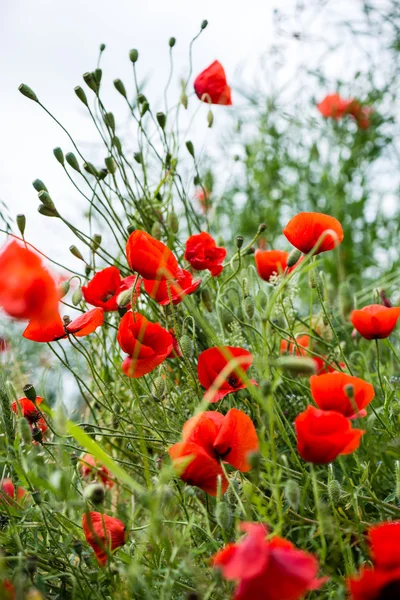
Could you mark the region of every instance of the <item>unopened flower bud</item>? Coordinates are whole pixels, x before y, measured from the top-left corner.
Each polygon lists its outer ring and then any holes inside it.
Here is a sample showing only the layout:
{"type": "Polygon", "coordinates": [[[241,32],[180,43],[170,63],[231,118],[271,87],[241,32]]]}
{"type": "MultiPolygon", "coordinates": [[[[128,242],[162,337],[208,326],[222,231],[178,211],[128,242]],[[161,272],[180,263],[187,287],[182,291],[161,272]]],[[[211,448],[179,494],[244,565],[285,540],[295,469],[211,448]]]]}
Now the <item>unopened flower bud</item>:
{"type": "Polygon", "coordinates": [[[162,236],[162,229],[160,223],[157,221],[155,221],[152,226],[151,233],[151,234],[155,239],[160,240],[162,236]]]}
{"type": "Polygon", "coordinates": [[[105,487],[101,484],[96,482],[88,485],[84,490],[84,494],[85,498],[91,501],[94,505],[100,504],[104,501],[105,495],[105,487]]]}
{"type": "Polygon", "coordinates": [[[193,144],[189,139],[187,142],[186,140],[186,146],[188,151],[193,158],[195,157],[195,152],[193,144]]]}
{"type": "Polygon", "coordinates": [[[283,356],[276,361],[276,365],[284,371],[292,374],[305,375],[312,375],[316,373],[316,368],[315,363],[313,359],[308,357],[283,356]]]}
{"type": "Polygon", "coordinates": [[[25,395],[25,397],[29,399],[32,402],[36,402],[37,393],[33,385],[29,383],[30,384],[26,384],[23,388],[23,391],[25,395]]]}
{"type": "Polygon", "coordinates": [[[117,303],[119,307],[123,308],[129,305],[131,301],[132,297],[132,289],[127,289],[129,290],[125,290],[118,295],[117,299],[117,303]]]}
{"type": "Polygon", "coordinates": [[[101,234],[99,234],[95,233],[92,238],[91,245],[91,249],[94,251],[96,251],[99,247],[101,243],[102,239],[102,238],[101,234]]]}
{"type": "Polygon", "coordinates": [[[235,239],[235,243],[237,248],[239,249],[242,248],[244,242],[244,238],[241,236],[237,236],[235,239]]]}
{"type": "Polygon", "coordinates": [[[185,334],[180,337],[179,341],[179,345],[182,352],[185,358],[191,358],[191,357],[193,353],[193,344],[192,339],[187,335],[185,334]]]}
{"type": "Polygon", "coordinates": [[[83,74],[83,78],[85,82],[90,89],[96,93],[98,90],[98,86],[94,73],[90,72],[87,72],[83,74]]]}
{"type": "Polygon", "coordinates": [[[157,399],[162,399],[164,396],[166,389],[165,379],[161,376],[159,376],[154,379],[153,386],[153,392],[157,399]]]}
{"type": "Polygon", "coordinates": [[[331,479],[328,483],[327,490],[328,488],[328,495],[331,501],[335,504],[339,502],[341,498],[342,494],[342,489],[340,483],[335,479],[331,479]]]}
{"type": "Polygon", "coordinates": [[[42,190],[38,195],[39,199],[43,205],[44,204],[47,208],[54,209],[54,203],[51,198],[48,192],[44,190],[42,190]]]}
{"type": "Polygon", "coordinates": [[[72,297],[72,303],[74,306],[78,306],[81,301],[83,296],[81,288],[79,287],[73,292],[72,297]]]}
{"type": "Polygon", "coordinates": [[[142,152],[135,152],[133,156],[136,162],[140,164],[143,162],[142,152]]]}
{"type": "Polygon", "coordinates": [[[291,268],[292,267],[297,263],[300,258],[302,254],[300,250],[296,249],[293,249],[290,253],[287,260],[287,267],[291,268]]]}
{"type": "Polygon", "coordinates": [[[112,145],[116,148],[118,153],[121,154],[122,154],[122,147],[120,139],[116,136],[114,136],[111,141],[112,141],[112,145]]]}
{"type": "Polygon", "coordinates": [[[59,217],[59,215],[58,211],[54,208],[50,208],[44,204],[40,204],[38,208],[38,212],[44,216],[53,217],[59,217]]]}
{"type": "Polygon", "coordinates": [[[41,443],[43,439],[43,435],[41,430],[40,429],[40,428],[35,425],[32,428],[32,437],[35,442],[40,443],[41,443]]]}
{"type": "Polygon", "coordinates": [[[88,102],[87,97],[82,87],[80,86],[76,86],[74,89],[75,93],[80,100],[84,105],[88,106],[88,102]]]}
{"type": "Polygon", "coordinates": [[[170,48],[173,48],[175,46],[176,42],[176,38],[172,37],[169,40],[169,44],[170,48]]]}
{"type": "Polygon", "coordinates": [[[46,186],[45,185],[42,180],[38,179],[35,179],[32,184],[34,188],[37,192],[41,192],[42,190],[47,191],[48,191],[46,186]]]}
{"type": "Polygon", "coordinates": [[[114,113],[109,112],[104,114],[103,119],[105,124],[114,131],[115,129],[115,118],[113,114],[114,113]]]}
{"type": "Polygon", "coordinates": [[[101,53],[105,50],[106,46],[103,42],[101,45],[100,43],[100,51],[101,53]]]}
{"type": "Polygon", "coordinates": [[[203,20],[201,24],[201,30],[203,30],[208,26],[208,22],[207,20],[203,20]]]}
{"type": "Polygon", "coordinates": [[[22,236],[24,235],[26,224],[26,218],[24,214],[18,214],[16,218],[16,222],[19,230],[22,236]]]}
{"type": "Polygon", "coordinates": [[[140,113],[142,118],[148,111],[150,107],[149,103],[147,101],[142,103],[140,113]]]}
{"type": "Polygon", "coordinates": [[[71,167],[78,172],[80,172],[80,167],[75,155],[71,152],[70,152],[65,155],[66,160],[71,167]]]}
{"type": "Polygon", "coordinates": [[[165,113],[161,112],[157,112],[156,116],[157,120],[158,123],[162,130],[166,129],[165,128],[166,122],[166,117],[165,113]]]}
{"type": "Polygon", "coordinates": [[[139,55],[138,50],[136,49],[131,49],[129,53],[129,57],[132,63],[134,64],[137,62],[139,55]]]}
{"type": "Polygon", "coordinates": [[[53,153],[58,162],[62,165],[64,165],[64,155],[62,149],[59,147],[57,147],[53,149],[53,153]]]}
{"type": "Polygon", "coordinates": [[[188,106],[188,98],[185,92],[186,91],[182,91],[180,98],[180,101],[182,105],[183,105],[186,110],[188,106]]]}
{"type": "Polygon", "coordinates": [[[124,97],[126,98],[127,96],[125,87],[123,83],[120,79],[115,79],[113,83],[114,83],[114,86],[119,93],[124,97]]]}
{"type": "Polygon", "coordinates": [[[115,173],[117,169],[117,165],[113,157],[111,156],[105,158],[105,164],[109,173],[113,174],[115,173]]]}
{"type": "Polygon", "coordinates": [[[179,221],[177,216],[175,212],[172,210],[168,215],[167,223],[168,227],[172,233],[176,234],[179,230],[179,221]]]}
{"type": "Polygon", "coordinates": [[[26,445],[30,445],[32,441],[32,432],[29,424],[26,418],[21,416],[18,422],[18,427],[19,435],[26,445]]]}
{"type": "Polygon", "coordinates": [[[245,312],[249,319],[253,319],[255,312],[255,307],[254,300],[249,296],[245,298],[244,303],[244,308],[245,312]]]}
{"type": "Polygon", "coordinates": [[[81,253],[78,248],[74,245],[70,245],[69,249],[72,255],[81,260],[84,262],[85,262],[83,257],[81,253]]]}
{"type": "Polygon", "coordinates": [[[35,93],[30,87],[25,84],[21,84],[18,88],[21,94],[22,94],[26,97],[36,102],[39,102],[38,98],[35,93]]]}
{"type": "Polygon", "coordinates": [[[221,529],[225,530],[229,529],[232,523],[232,511],[228,503],[222,500],[217,505],[215,511],[215,517],[217,522],[221,529]]]}
{"type": "Polygon", "coordinates": [[[299,486],[297,482],[293,480],[287,480],[284,490],[285,497],[287,502],[292,509],[293,509],[296,513],[300,505],[301,499],[301,491],[299,486]]]}
{"type": "Polygon", "coordinates": [[[102,78],[102,69],[100,68],[96,68],[93,74],[95,80],[99,89],[100,85],[102,78]]]}
{"type": "Polygon", "coordinates": [[[70,282],[67,280],[60,283],[59,288],[60,298],[62,298],[69,292],[70,286],[70,282]]]}
{"type": "Polygon", "coordinates": [[[207,288],[203,288],[201,291],[201,299],[208,312],[212,312],[213,310],[213,306],[212,297],[210,292],[207,288]]]}
{"type": "Polygon", "coordinates": [[[213,112],[210,109],[207,114],[207,119],[208,127],[211,128],[213,124],[214,120],[213,112]]]}

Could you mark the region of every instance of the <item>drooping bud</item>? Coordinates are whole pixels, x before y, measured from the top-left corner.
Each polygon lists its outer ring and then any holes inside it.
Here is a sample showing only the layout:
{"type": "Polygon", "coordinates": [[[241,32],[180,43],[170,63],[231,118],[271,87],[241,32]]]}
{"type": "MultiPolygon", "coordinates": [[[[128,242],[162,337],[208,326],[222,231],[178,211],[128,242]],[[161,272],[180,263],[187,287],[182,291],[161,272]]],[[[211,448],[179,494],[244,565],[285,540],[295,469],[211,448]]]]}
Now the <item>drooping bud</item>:
{"type": "Polygon", "coordinates": [[[22,236],[24,236],[24,234],[26,226],[26,218],[24,214],[18,214],[16,218],[16,222],[19,230],[22,236]]]}
{"type": "Polygon", "coordinates": [[[113,83],[116,89],[122,96],[126,98],[127,96],[125,87],[123,83],[120,79],[115,79],[113,83]]]}
{"type": "Polygon", "coordinates": [[[78,172],[80,172],[80,167],[75,155],[73,152],[68,152],[65,157],[67,159],[66,160],[71,167],[78,172]]]}
{"type": "Polygon", "coordinates": [[[222,500],[217,505],[215,511],[215,517],[217,522],[221,529],[225,530],[229,529],[232,523],[232,511],[228,503],[222,500]]]}
{"type": "Polygon", "coordinates": [[[48,191],[46,186],[45,185],[42,180],[38,179],[35,179],[32,184],[34,188],[37,192],[41,192],[42,190],[47,191],[48,191]]]}
{"type": "Polygon", "coordinates": [[[168,215],[167,223],[168,227],[172,233],[176,234],[179,230],[179,221],[177,216],[175,212],[172,210],[168,215]]]}
{"type": "Polygon", "coordinates": [[[213,306],[212,297],[210,292],[207,288],[203,288],[201,291],[201,299],[204,305],[208,312],[212,312],[213,310],[213,306]]]}
{"type": "Polygon", "coordinates": [[[62,298],[69,292],[70,286],[70,282],[68,280],[62,281],[59,286],[60,299],[61,298],[62,298]]]}
{"type": "Polygon", "coordinates": [[[21,94],[22,94],[29,99],[30,99],[36,102],[39,102],[38,98],[35,93],[30,87],[25,84],[21,84],[18,88],[21,94]]]}
{"type": "Polygon", "coordinates": [[[313,359],[308,357],[283,356],[276,361],[276,365],[284,371],[296,375],[312,375],[316,373],[316,367],[315,363],[313,359]]]}
{"type": "Polygon", "coordinates": [[[105,164],[109,173],[113,174],[115,173],[117,169],[117,165],[113,157],[111,156],[105,158],[105,164]]]}
{"type": "Polygon", "coordinates": [[[151,234],[155,239],[160,240],[162,236],[162,229],[160,223],[157,221],[155,221],[152,226],[151,233],[151,234]]]}
{"type": "Polygon", "coordinates": [[[210,109],[207,114],[207,119],[208,127],[211,128],[213,124],[214,120],[214,116],[212,111],[210,109]]]}
{"type": "Polygon", "coordinates": [[[137,49],[131,49],[129,53],[129,57],[132,63],[134,64],[137,62],[139,55],[139,53],[137,49]]]}
{"type": "Polygon", "coordinates": [[[57,147],[53,149],[53,153],[58,162],[62,165],[64,165],[64,155],[62,149],[59,147],[57,147]]]}
{"type": "Polygon", "coordinates": [[[180,337],[179,341],[179,345],[182,352],[185,358],[191,358],[191,357],[193,353],[193,344],[192,339],[187,335],[185,334],[180,337]]]}
{"type": "Polygon", "coordinates": [[[153,386],[153,392],[157,399],[162,399],[164,396],[166,389],[165,379],[161,376],[159,376],[154,379],[153,386]]]}
{"type": "Polygon", "coordinates": [[[90,72],[87,72],[83,74],[83,78],[85,82],[90,89],[96,93],[97,93],[98,89],[98,86],[94,73],[90,72]]]}
{"type": "Polygon", "coordinates": [[[169,40],[169,47],[172,48],[175,46],[176,42],[176,38],[172,37],[169,40]]]}
{"type": "Polygon", "coordinates": [[[162,130],[164,130],[166,125],[166,117],[165,113],[161,112],[157,112],[156,116],[157,120],[158,123],[162,130]]]}
{"type": "Polygon", "coordinates": [[[114,113],[109,112],[104,114],[103,119],[105,124],[114,131],[115,129],[115,118],[113,114],[114,113]]]}
{"type": "Polygon", "coordinates": [[[74,89],[76,95],[84,105],[88,106],[88,101],[85,92],[81,86],[76,86],[74,89]]]}
{"type": "Polygon", "coordinates": [[[296,513],[300,505],[301,499],[301,491],[298,483],[294,480],[288,479],[285,485],[284,492],[286,500],[290,507],[291,507],[296,513]]]}
{"type": "Polygon", "coordinates": [[[105,496],[105,489],[103,485],[99,483],[92,483],[87,486],[84,491],[84,495],[86,499],[90,500],[95,505],[101,504],[104,500],[105,496]]]}
{"type": "Polygon", "coordinates": [[[101,234],[94,233],[91,243],[91,249],[94,251],[96,251],[99,247],[101,243],[102,239],[102,238],[101,234]]]}
{"type": "Polygon", "coordinates": [[[296,249],[293,249],[290,253],[287,260],[287,267],[291,268],[292,267],[297,263],[300,258],[302,254],[300,250],[296,249]]]}
{"type": "Polygon", "coordinates": [[[193,144],[189,139],[187,142],[186,140],[186,146],[188,151],[194,159],[195,155],[195,152],[193,144]]]}
{"type": "Polygon", "coordinates": [[[32,432],[29,424],[26,418],[21,416],[18,422],[18,427],[19,435],[26,445],[30,445],[32,441],[32,432]]]}
{"type": "Polygon", "coordinates": [[[69,249],[72,255],[81,260],[84,262],[85,262],[83,257],[81,253],[78,248],[74,245],[70,245],[69,249]]]}
{"type": "Polygon", "coordinates": [[[23,391],[25,395],[25,397],[29,399],[30,401],[35,403],[36,401],[37,394],[35,389],[33,385],[29,383],[30,384],[26,384],[23,388],[23,391]]]}
{"type": "Polygon", "coordinates": [[[73,292],[72,297],[72,303],[74,306],[78,306],[81,301],[83,296],[81,288],[79,287],[73,292]]]}
{"type": "Polygon", "coordinates": [[[132,297],[132,289],[127,289],[129,290],[125,290],[118,295],[117,299],[117,303],[119,307],[124,308],[130,304],[132,297]]]}

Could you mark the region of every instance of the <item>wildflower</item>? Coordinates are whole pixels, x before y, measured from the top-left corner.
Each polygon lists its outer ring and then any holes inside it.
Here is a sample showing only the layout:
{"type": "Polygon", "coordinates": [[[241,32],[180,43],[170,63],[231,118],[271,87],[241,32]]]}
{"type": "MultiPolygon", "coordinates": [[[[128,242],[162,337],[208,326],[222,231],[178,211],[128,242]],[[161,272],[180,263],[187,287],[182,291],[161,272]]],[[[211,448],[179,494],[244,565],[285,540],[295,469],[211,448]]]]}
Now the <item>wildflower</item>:
{"type": "Polygon", "coordinates": [[[374,112],[372,108],[367,106],[363,106],[358,100],[352,100],[348,108],[348,114],[352,116],[355,120],[357,124],[360,129],[365,130],[369,128],[371,124],[371,117],[374,112]]]}
{"type": "Polygon", "coordinates": [[[175,279],[165,280],[151,280],[143,279],[144,287],[147,293],[161,305],[169,305],[172,298],[172,303],[175,305],[181,302],[185,296],[194,293],[200,285],[200,280],[193,280],[192,274],[188,271],[179,268],[175,275],[175,279]]]}
{"type": "Polygon", "coordinates": [[[369,539],[370,551],[374,567],[367,566],[362,568],[358,575],[347,580],[349,591],[353,600],[394,600],[400,597],[400,522],[387,522],[369,528],[369,539]]]}
{"type": "MultiPolygon", "coordinates": [[[[327,362],[327,357],[319,357],[313,356],[313,359],[316,366],[316,374],[319,375],[338,371],[337,367],[327,362]]],[[[343,362],[339,362],[338,366],[341,370],[345,370],[346,366],[343,362]]]]}
{"type": "Polygon", "coordinates": [[[32,432],[38,428],[43,435],[49,430],[47,424],[38,407],[43,401],[43,397],[37,396],[36,397],[35,403],[25,397],[11,403],[11,410],[17,415],[21,414],[28,422],[32,432]]]}
{"type": "Polygon", "coordinates": [[[208,269],[213,277],[220,275],[223,270],[223,265],[222,265],[227,253],[226,249],[217,246],[212,236],[205,232],[201,232],[200,234],[190,236],[186,243],[185,258],[193,268],[199,271],[208,269]]]}
{"type": "Polygon", "coordinates": [[[169,329],[169,332],[172,338],[173,347],[170,353],[167,357],[168,358],[181,358],[183,355],[177,338],[174,329],[169,329]]]}
{"type": "Polygon", "coordinates": [[[327,578],[316,579],[319,567],[317,559],[312,555],[296,548],[288,540],[278,537],[267,540],[268,529],[262,523],[241,523],[240,529],[246,534],[239,542],[231,543],[226,546],[213,557],[213,566],[222,570],[223,577],[228,580],[233,580],[237,582],[234,600],[299,600],[309,591],[318,589],[326,582],[327,578]]]}
{"type": "Polygon", "coordinates": [[[126,543],[126,527],[119,519],[97,512],[87,512],[82,517],[82,525],[84,532],[87,541],[93,549],[97,560],[100,565],[104,566],[107,562],[109,554],[126,543]]]}
{"type": "Polygon", "coordinates": [[[128,239],[126,246],[126,250],[128,263],[131,269],[139,273],[144,278],[150,280],[162,280],[175,278],[179,267],[176,258],[168,247],[160,241],[154,238],[145,231],[135,230],[128,239]]]}
{"type": "Polygon", "coordinates": [[[286,353],[291,354],[295,354],[298,356],[307,356],[308,352],[308,349],[310,345],[310,337],[307,335],[297,336],[294,342],[285,340],[281,340],[280,351],[281,355],[286,353]]]}
{"type": "Polygon", "coordinates": [[[343,99],[339,94],[335,93],[326,96],[323,101],[316,105],[321,114],[326,118],[330,118],[338,120],[348,113],[349,108],[354,101],[351,99],[343,99]]]}
{"type": "Polygon", "coordinates": [[[88,303],[94,306],[103,308],[106,312],[118,310],[117,299],[120,293],[134,286],[136,282],[134,296],[136,301],[140,293],[140,288],[141,280],[136,276],[131,276],[121,279],[121,275],[119,270],[116,266],[111,266],[97,273],[86,286],[82,286],[83,296],[88,303]]]}
{"type": "Polygon", "coordinates": [[[16,488],[15,487],[11,479],[7,478],[2,481],[0,488],[0,504],[3,499],[8,503],[8,499],[4,496],[6,496],[19,503],[27,494],[26,490],[20,487],[16,488]]]}
{"type": "Polygon", "coordinates": [[[319,410],[312,406],[308,406],[306,410],[297,416],[295,420],[295,429],[297,437],[297,447],[300,455],[305,461],[317,464],[324,464],[332,462],[337,456],[349,454],[353,452],[358,448],[361,438],[365,431],[357,429],[352,429],[350,422],[343,414],[333,411],[319,410]]]}
{"type": "Polygon", "coordinates": [[[58,312],[59,294],[55,280],[44,267],[40,258],[37,254],[16,241],[12,241],[4,247],[0,255],[0,305],[6,314],[16,319],[27,320],[35,318],[45,320],[51,319],[58,312]]]}
{"type": "Polygon", "coordinates": [[[314,254],[318,254],[327,251],[331,250],[341,243],[344,236],[342,227],[338,220],[328,215],[315,212],[302,212],[293,217],[286,226],[283,232],[286,237],[292,245],[305,254],[308,253],[314,249],[314,254]]]}
{"type": "Polygon", "coordinates": [[[380,339],[389,337],[396,325],[400,314],[400,307],[393,307],[389,308],[378,304],[373,304],[358,310],[351,311],[350,319],[353,325],[360,335],[366,339],[380,339]]]}
{"type": "Polygon", "coordinates": [[[256,430],[250,418],[243,412],[233,408],[224,416],[219,412],[207,411],[193,417],[184,424],[182,432],[182,442],[176,444],[168,450],[174,465],[183,481],[190,485],[197,486],[210,495],[215,496],[217,492],[218,476],[221,480],[221,490],[224,494],[228,486],[228,482],[220,465],[220,461],[225,462],[244,473],[252,469],[248,459],[249,454],[258,450],[259,445],[256,430]]]}
{"type": "Polygon", "coordinates": [[[310,379],[311,394],[318,407],[323,410],[334,411],[338,412],[348,418],[366,416],[365,408],[371,402],[375,395],[373,386],[360,378],[351,376],[345,373],[334,372],[331,373],[313,376],[310,379]],[[350,390],[345,391],[348,385],[350,390]]]}
{"type": "Polygon", "coordinates": [[[114,485],[114,481],[110,477],[110,472],[108,468],[98,462],[95,457],[89,454],[85,454],[80,460],[81,464],[81,474],[83,478],[92,477],[99,478],[105,486],[111,489],[114,485]]]}
{"type": "MultiPolygon", "coordinates": [[[[208,401],[214,403],[220,400],[228,394],[247,387],[247,384],[241,379],[240,372],[247,372],[252,363],[252,356],[250,352],[242,348],[238,347],[225,346],[223,347],[213,347],[204,351],[199,355],[198,362],[198,376],[200,384],[206,389],[206,397],[208,401]]],[[[251,383],[256,383],[252,379],[251,383]]]]}
{"type": "Polygon", "coordinates": [[[257,249],[255,253],[255,261],[258,274],[262,279],[268,282],[272,275],[277,275],[285,273],[287,266],[287,260],[289,256],[288,252],[276,250],[263,250],[257,249]]]}
{"type": "Polygon", "coordinates": [[[37,342],[51,342],[67,338],[69,334],[78,337],[84,337],[94,332],[97,328],[103,324],[104,320],[104,309],[97,307],[79,316],[67,324],[61,318],[59,314],[55,315],[51,322],[44,321],[36,319],[31,320],[23,333],[24,338],[37,342]]]}
{"type": "Polygon", "coordinates": [[[228,105],[232,105],[231,94],[231,90],[227,83],[226,76],[224,69],[219,61],[214,61],[211,65],[199,74],[194,81],[194,88],[196,94],[200,100],[213,104],[228,105]]]}
{"type": "Polygon", "coordinates": [[[127,377],[138,378],[152,371],[166,359],[170,353],[173,347],[173,342],[171,334],[157,323],[149,322],[147,318],[139,313],[133,313],[130,311],[125,314],[120,321],[117,338],[119,344],[124,352],[130,355],[123,361],[122,368],[127,377]]]}
{"type": "Polygon", "coordinates": [[[198,188],[195,193],[195,197],[196,199],[199,203],[204,213],[207,213],[211,206],[211,192],[206,189],[205,190],[202,188],[198,188]]]}

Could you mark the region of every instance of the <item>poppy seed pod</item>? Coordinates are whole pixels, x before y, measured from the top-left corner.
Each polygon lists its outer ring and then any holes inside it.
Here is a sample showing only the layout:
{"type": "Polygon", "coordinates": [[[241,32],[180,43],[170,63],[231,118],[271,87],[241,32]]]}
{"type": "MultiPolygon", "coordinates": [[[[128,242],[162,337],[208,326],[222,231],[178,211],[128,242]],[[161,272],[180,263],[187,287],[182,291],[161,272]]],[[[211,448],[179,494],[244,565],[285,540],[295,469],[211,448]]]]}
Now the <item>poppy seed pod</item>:
{"type": "Polygon", "coordinates": [[[96,168],[93,164],[89,162],[85,162],[83,165],[84,170],[89,174],[97,178],[98,176],[98,172],[96,168]]]}
{"type": "Polygon", "coordinates": [[[105,495],[105,488],[103,484],[99,483],[92,483],[85,488],[84,493],[85,498],[92,502],[92,503],[96,505],[100,504],[104,501],[105,495]]]}
{"type": "Polygon", "coordinates": [[[34,386],[31,384],[27,384],[23,387],[23,391],[24,393],[26,398],[32,402],[36,402],[37,395],[34,386]]]}
{"type": "Polygon", "coordinates": [[[98,86],[96,78],[93,72],[87,72],[83,74],[83,78],[85,82],[90,89],[96,93],[98,90],[98,86]]]}
{"type": "Polygon", "coordinates": [[[16,222],[19,230],[22,236],[24,235],[26,224],[26,218],[24,214],[18,214],[16,218],[16,222]]]}
{"type": "Polygon", "coordinates": [[[112,174],[114,174],[115,173],[117,169],[117,165],[113,157],[111,156],[105,158],[105,161],[104,161],[108,172],[112,174]]]}
{"type": "Polygon", "coordinates": [[[98,86],[99,88],[100,86],[100,85],[102,77],[102,69],[100,68],[96,68],[93,74],[93,75],[98,86]]]}
{"type": "Polygon", "coordinates": [[[72,168],[78,172],[81,172],[80,167],[75,155],[71,152],[68,152],[65,157],[67,162],[72,168]]]}
{"type": "Polygon", "coordinates": [[[38,98],[35,93],[30,87],[25,84],[21,84],[18,88],[21,94],[22,94],[29,99],[30,99],[38,103],[39,102],[38,98]]]}
{"type": "Polygon", "coordinates": [[[241,249],[243,245],[244,241],[244,238],[241,236],[237,236],[235,239],[235,244],[238,249],[241,249]]]}
{"type": "Polygon", "coordinates": [[[69,248],[70,251],[72,255],[81,260],[84,262],[85,262],[83,257],[81,253],[75,245],[71,245],[69,248]]]}
{"type": "Polygon", "coordinates": [[[105,124],[114,131],[115,129],[115,118],[113,114],[114,113],[109,112],[104,114],[103,119],[105,124]]]}
{"type": "Polygon", "coordinates": [[[53,149],[53,153],[58,162],[62,165],[64,165],[64,155],[62,149],[59,147],[57,147],[53,149]]]}
{"type": "Polygon", "coordinates": [[[34,188],[37,192],[41,192],[42,190],[47,191],[48,191],[46,186],[45,185],[42,180],[38,179],[35,179],[32,184],[34,188]]]}
{"type": "Polygon", "coordinates": [[[187,142],[186,140],[186,146],[188,151],[193,158],[195,157],[195,152],[193,144],[189,139],[187,142]]]}
{"type": "Polygon", "coordinates": [[[38,195],[39,199],[43,205],[44,204],[47,207],[51,209],[54,209],[54,204],[48,192],[44,190],[42,190],[38,195]]]}
{"type": "Polygon", "coordinates": [[[146,101],[142,103],[140,112],[141,116],[142,117],[147,113],[150,108],[150,106],[148,102],[146,101]]]}
{"type": "Polygon", "coordinates": [[[290,507],[296,512],[297,512],[301,502],[301,492],[300,487],[296,481],[291,479],[286,482],[284,490],[285,498],[290,507]]]}
{"type": "Polygon", "coordinates": [[[99,234],[95,233],[92,238],[91,245],[92,250],[95,251],[99,248],[100,244],[101,244],[102,238],[101,234],[99,234]]]}
{"type": "Polygon", "coordinates": [[[166,117],[165,113],[161,112],[157,112],[156,116],[157,120],[158,123],[162,130],[166,129],[165,128],[166,122],[166,117]]]}
{"type": "Polygon", "coordinates": [[[88,102],[87,97],[82,87],[80,86],[76,86],[74,89],[76,95],[85,106],[88,106],[88,102]]]}
{"type": "Polygon", "coordinates": [[[58,217],[60,216],[58,212],[55,208],[50,208],[44,204],[40,204],[38,208],[38,212],[44,216],[53,217],[58,217]]]}
{"type": "Polygon", "coordinates": [[[121,79],[115,79],[113,82],[115,88],[122,96],[126,98],[127,96],[125,87],[121,79]]]}
{"type": "Polygon", "coordinates": [[[203,30],[208,26],[208,22],[207,20],[203,20],[201,24],[201,30],[203,30]]]}
{"type": "Polygon", "coordinates": [[[131,49],[129,53],[129,57],[132,63],[134,64],[137,62],[139,55],[139,53],[137,49],[131,49]]]}
{"type": "Polygon", "coordinates": [[[173,48],[175,46],[176,42],[176,38],[172,37],[169,40],[169,44],[170,48],[173,48]]]}

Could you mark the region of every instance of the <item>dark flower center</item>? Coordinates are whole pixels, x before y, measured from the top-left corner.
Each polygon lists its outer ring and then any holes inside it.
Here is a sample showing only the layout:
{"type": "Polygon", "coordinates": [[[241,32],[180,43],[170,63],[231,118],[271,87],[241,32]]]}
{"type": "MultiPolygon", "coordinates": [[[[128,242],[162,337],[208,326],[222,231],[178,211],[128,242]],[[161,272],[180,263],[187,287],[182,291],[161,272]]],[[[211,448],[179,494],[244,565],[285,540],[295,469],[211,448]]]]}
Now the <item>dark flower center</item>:
{"type": "Polygon", "coordinates": [[[375,600],[399,600],[400,596],[400,580],[396,580],[391,582],[383,588],[375,600]]]}
{"type": "Polygon", "coordinates": [[[224,460],[231,451],[231,447],[227,447],[229,448],[223,453],[218,453],[215,449],[214,452],[216,456],[218,460],[224,460]]]}
{"type": "Polygon", "coordinates": [[[102,302],[106,302],[110,300],[114,295],[114,291],[109,291],[103,296],[102,301],[102,302]]]}
{"type": "Polygon", "coordinates": [[[230,386],[230,387],[235,388],[239,386],[240,384],[236,375],[232,374],[227,379],[227,381],[230,386]]]}

